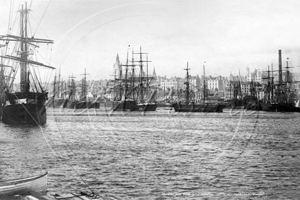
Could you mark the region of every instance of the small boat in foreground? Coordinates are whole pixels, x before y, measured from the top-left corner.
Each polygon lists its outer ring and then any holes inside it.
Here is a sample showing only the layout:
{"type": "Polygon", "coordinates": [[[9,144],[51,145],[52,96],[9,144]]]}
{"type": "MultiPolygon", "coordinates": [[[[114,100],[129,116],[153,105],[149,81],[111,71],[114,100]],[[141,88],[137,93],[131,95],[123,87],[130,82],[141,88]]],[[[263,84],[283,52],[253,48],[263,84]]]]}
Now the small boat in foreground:
{"type": "Polygon", "coordinates": [[[47,193],[47,180],[48,172],[44,173],[44,174],[37,176],[26,178],[10,180],[5,181],[0,183],[0,199],[7,200],[18,200],[22,199],[27,200],[53,200],[57,199],[72,200],[98,200],[102,199],[113,200],[118,200],[120,199],[112,195],[107,195],[104,197],[94,194],[89,194],[82,192],[78,194],[65,194],[47,193]]]}
{"type": "Polygon", "coordinates": [[[48,173],[46,172],[47,173],[38,176],[20,179],[9,180],[4,182],[0,182],[0,200],[2,196],[11,196],[18,195],[27,194],[32,191],[40,193],[42,193],[46,192],[47,188],[47,177],[48,173]]]}

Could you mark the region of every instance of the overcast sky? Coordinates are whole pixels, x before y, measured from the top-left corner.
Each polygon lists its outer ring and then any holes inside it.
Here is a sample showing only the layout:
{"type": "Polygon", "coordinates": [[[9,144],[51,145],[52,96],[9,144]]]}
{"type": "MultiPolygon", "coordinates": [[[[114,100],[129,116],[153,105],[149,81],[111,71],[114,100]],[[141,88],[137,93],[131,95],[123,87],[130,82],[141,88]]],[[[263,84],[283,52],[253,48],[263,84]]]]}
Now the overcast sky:
{"type": "MultiPolygon", "coordinates": [[[[147,53],[150,61],[149,68],[151,72],[155,66],[157,75],[177,76],[184,77],[186,63],[189,62],[190,74],[195,75],[203,75],[202,67],[205,61],[206,75],[221,75],[238,74],[239,69],[244,76],[246,72],[246,67],[266,70],[273,62],[274,68],[278,68],[278,50],[281,48],[284,64],[288,56],[291,66],[300,66],[300,1],[296,0],[171,0],[52,0],[44,0],[34,1],[28,0],[28,5],[31,5],[31,25],[36,28],[39,23],[39,29],[34,37],[54,39],[51,56],[51,65],[61,69],[62,76],[67,77],[73,74],[78,80],[86,67],[88,78],[93,80],[112,78],[114,61],[118,52],[121,62],[125,63],[128,44],[137,53],[142,46],[142,51],[147,53]]],[[[12,1],[6,0],[0,0],[0,34],[7,34],[10,7],[12,7],[14,18],[19,5],[25,1],[16,0],[12,1]]],[[[300,71],[300,68],[294,68],[295,71],[300,71]]],[[[34,27],[32,32],[36,32],[34,27]]]]}

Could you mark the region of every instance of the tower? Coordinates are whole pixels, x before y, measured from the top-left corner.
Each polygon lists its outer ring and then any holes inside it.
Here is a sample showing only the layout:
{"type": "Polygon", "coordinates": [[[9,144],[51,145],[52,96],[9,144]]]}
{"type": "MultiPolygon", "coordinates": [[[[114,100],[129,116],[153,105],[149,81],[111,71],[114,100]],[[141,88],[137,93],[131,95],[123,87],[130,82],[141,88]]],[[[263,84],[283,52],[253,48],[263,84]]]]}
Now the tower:
{"type": "Polygon", "coordinates": [[[153,69],[153,79],[156,79],[156,75],[155,66],[153,69]]]}
{"type": "Polygon", "coordinates": [[[114,77],[118,79],[122,77],[122,70],[121,65],[119,60],[119,56],[117,53],[116,60],[116,61],[113,67],[114,67],[114,77]]]}
{"type": "Polygon", "coordinates": [[[247,81],[252,81],[251,72],[250,74],[250,69],[247,65],[246,71],[247,81]]]}

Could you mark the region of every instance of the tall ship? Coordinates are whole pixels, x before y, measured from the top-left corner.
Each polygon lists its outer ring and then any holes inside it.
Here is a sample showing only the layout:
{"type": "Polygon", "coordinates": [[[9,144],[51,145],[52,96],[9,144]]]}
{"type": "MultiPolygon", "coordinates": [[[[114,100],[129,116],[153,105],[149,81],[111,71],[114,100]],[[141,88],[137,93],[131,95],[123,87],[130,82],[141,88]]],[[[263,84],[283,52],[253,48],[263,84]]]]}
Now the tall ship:
{"type": "Polygon", "coordinates": [[[262,109],[261,108],[261,107],[258,100],[256,92],[256,83],[252,81],[251,81],[249,90],[250,94],[243,95],[241,87],[242,81],[240,80],[230,80],[230,97],[228,102],[227,100],[227,104],[226,106],[227,108],[236,109],[258,110],[262,109]],[[232,99],[231,97],[231,93],[233,94],[232,99]]]}
{"type": "Polygon", "coordinates": [[[62,81],[60,77],[60,73],[58,76],[58,80],[56,80],[56,75],[53,82],[53,89],[52,96],[47,103],[47,107],[60,108],[82,109],[94,108],[98,108],[100,107],[100,103],[97,98],[94,98],[88,90],[88,86],[86,76],[87,76],[85,68],[85,73],[81,75],[85,76],[83,77],[80,85],[81,91],[77,91],[76,85],[75,82],[73,75],[70,77],[68,83],[66,81],[62,81]]]}
{"type": "Polygon", "coordinates": [[[77,96],[75,80],[73,79],[76,78],[72,75],[73,76],[69,77],[68,88],[66,93],[66,97],[64,99],[62,106],[62,108],[75,108],[75,107],[79,102],[79,97],[77,96]]]}
{"type": "Polygon", "coordinates": [[[49,97],[50,96],[47,102],[46,103],[46,107],[58,108],[62,108],[64,103],[67,91],[66,82],[61,79],[61,75],[59,71],[58,75],[55,75],[52,87],[52,94],[49,93],[49,97]]]}
{"type": "Polygon", "coordinates": [[[135,83],[136,79],[135,74],[135,69],[133,53],[132,51],[132,63],[133,64],[129,65],[128,55],[128,51],[127,54],[126,64],[124,65],[119,61],[119,57],[117,54],[117,62],[115,66],[115,70],[113,86],[112,90],[114,95],[112,103],[112,110],[115,111],[136,111],[138,110],[137,103],[134,92],[135,88],[135,83]],[[129,67],[131,67],[131,74],[129,74],[129,67]],[[125,72],[122,71],[125,66],[125,72]]]}
{"type": "Polygon", "coordinates": [[[155,78],[153,76],[149,76],[148,71],[148,57],[147,53],[143,53],[140,46],[140,52],[136,53],[132,52],[132,59],[131,64],[129,64],[128,53],[127,54],[126,64],[120,64],[119,67],[120,67],[118,71],[120,73],[115,75],[115,87],[114,85],[115,96],[113,104],[113,110],[116,111],[126,111],[124,110],[133,111],[155,111],[157,107],[157,104],[155,100],[156,94],[156,89],[151,85],[151,81],[155,78]],[[135,53],[139,55],[139,60],[135,61],[134,57],[135,53]],[[135,69],[136,65],[139,69],[139,73],[137,75],[135,69]],[[143,55],[146,55],[146,60],[143,59],[143,55]],[[123,74],[123,67],[125,67],[125,70],[123,74]],[[131,70],[129,69],[131,66],[131,70]]]}
{"type": "Polygon", "coordinates": [[[226,106],[219,103],[206,102],[206,93],[205,74],[205,66],[203,66],[204,75],[203,94],[202,103],[195,103],[190,97],[190,89],[189,84],[190,86],[189,77],[189,73],[188,62],[187,64],[187,68],[185,69],[183,69],[187,71],[186,77],[186,81],[184,84],[186,85],[185,94],[185,101],[181,102],[180,100],[172,105],[174,108],[175,112],[223,112],[223,108],[226,106]]]}
{"type": "Polygon", "coordinates": [[[86,68],[85,71],[83,75],[81,86],[81,93],[79,98],[80,100],[78,101],[74,98],[73,93],[75,94],[75,89],[74,91],[75,86],[71,84],[71,88],[70,93],[68,99],[70,98],[71,106],[73,105],[75,106],[71,108],[79,109],[98,108],[100,107],[100,103],[97,98],[98,97],[94,98],[88,91],[87,78],[86,79],[87,74],[86,73],[86,68]]]}
{"type": "Polygon", "coordinates": [[[295,105],[295,96],[294,92],[291,87],[292,85],[292,78],[289,69],[288,59],[286,62],[286,66],[285,79],[284,81],[283,79],[282,60],[281,55],[281,50],[279,50],[279,61],[278,78],[278,82],[274,84],[273,69],[271,72],[268,68],[268,74],[266,78],[264,79],[267,79],[267,84],[265,84],[264,91],[264,98],[262,104],[261,102],[261,107],[263,111],[274,112],[299,112],[299,110],[295,105]],[[272,74],[269,73],[272,72],[272,74]]]}
{"type": "Polygon", "coordinates": [[[45,88],[46,88],[45,80],[42,80],[42,76],[39,68],[54,70],[54,68],[50,66],[34,60],[37,55],[35,54],[35,50],[39,48],[38,44],[52,44],[54,40],[36,38],[35,35],[29,36],[28,32],[34,32],[29,30],[29,15],[30,9],[27,8],[27,2],[19,11],[20,20],[15,20],[20,23],[16,34],[8,32],[10,33],[0,36],[0,41],[5,41],[4,54],[1,55],[1,71],[5,77],[4,84],[5,84],[3,93],[5,96],[5,100],[2,104],[2,122],[6,124],[25,124],[44,125],[47,120],[45,104],[48,97],[48,93],[45,88]],[[15,84],[18,79],[19,84],[15,84]],[[16,77],[18,73],[20,76],[16,77]]]}

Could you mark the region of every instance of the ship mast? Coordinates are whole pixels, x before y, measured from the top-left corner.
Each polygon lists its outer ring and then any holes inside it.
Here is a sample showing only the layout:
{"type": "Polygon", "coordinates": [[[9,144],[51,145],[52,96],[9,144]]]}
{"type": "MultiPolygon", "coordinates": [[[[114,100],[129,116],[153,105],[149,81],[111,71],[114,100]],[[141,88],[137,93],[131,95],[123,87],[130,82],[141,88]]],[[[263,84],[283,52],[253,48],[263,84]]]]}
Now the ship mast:
{"type": "Polygon", "coordinates": [[[135,53],[140,55],[140,60],[136,62],[139,62],[140,66],[140,76],[139,74],[140,82],[139,86],[140,88],[140,100],[139,98],[140,103],[144,103],[144,85],[143,83],[145,78],[144,75],[143,67],[143,63],[145,62],[147,63],[152,61],[150,61],[146,60],[146,61],[142,59],[142,55],[145,54],[149,54],[147,53],[142,53],[141,46],[140,49],[140,53],[135,53]]]}
{"type": "Polygon", "coordinates": [[[86,72],[86,68],[84,74],[80,74],[84,76],[82,80],[82,86],[81,84],[82,88],[82,98],[81,96],[82,100],[87,100],[87,83],[86,76],[90,74],[87,74],[86,72]]]}
{"type": "Polygon", "coordinates": [[[135,99],[134,95],[134,91],[135,83],[134,85],[135,81],[135,70],[134,59],[134,55],[133,57],[134,53],[132,49],[132,62],[131,60],[132,64],[131,66],[132,68],[132,76],[131,74],[132,82],[132,90],[133,88],[132,95],[132,99],[134,100],[135,99]]]}
{"type": "Polygon", "coordinates": [[[291,90],[290,85],[291,85],[290,80],[290,73],[289,68],[290,68],[288,64],[288,59],[290,58],[287,58],[286,65],[286,86],[285,93],[286,91],[287,102],[290,102],[290,97],[291,95],[290,88],[291,90]]]}
{"type": "Polygon", "coordinates": [[[70,91],[69,94],[69,100],[74,101],[75,101],[76,86],[75,85],[74,78],[75,78],[72,73],[72,76],[69,77],[69,86],[68,86],[70,91]]]}
{"type": "Polygon", "coordinates": [[[20,91],[23,92],[29,92],[29,80],[27,68],[28,68],[28,46],[26,41],[27,35],[27,18],[29,10],[27,8],[27,1],[25,4],[25,9],[23,9],[23,5],[22,5],[20,13],[20,29],[21,41],[20,45],[21,51],[21,60],[24,62],[21,62],[20,81],[20,91]]]}
{"type": "Polygon", "coordinates": [[[129,65],[128,64],[128,52],[127,50],[127,55],[126,64],[124,65],[121,64],[120,66],[122,67],[125,66],[125,75],[124,79],[125,77],[124,82],[124,93],[123,97],[121,93],[120,96],[121,94],[121,99],[125,98],[124,99],[128,98],[127,97],[128,85],[128,66],[131,66],[129,65]]]}
{"type": "MultiPolygon", "coordinates": [[[[35,61],[29,59],[30,51],[29,46],[40,47],[34,44],[35,43],[53,43],[53,40],[41,39],[36,38],[32,36],[33,37],[28,37],[28,14],[31,10],[27,8],[27,3],[25,3],[25,8],[21,5],[21,10],[19,10],[20,14],[20,31],[18,35],[14,35],[8,34],[4,35],[0,35],[0,40],[2,40],[6,42],[7,45],[10,41],[17,42],[19,42],[20,46],[16,56],[8,55],[0,56],[2,58],[16,61],[20,63],[20,91],[23,93],[28,93],[30,88],[30,84],[29,79],[30,73],[29,66],[30,64],[35,65],[41,66],[53,69],[56,69],[52,67],[39,62],[35,61]]],[[[17,70],[10,66],[8,66],[12,68],[12,71],[15,75],[17,70]]]]}
{"type": "Polygon", "coordinates": [[[282,59],[281,50],[278,50],[279,58],[278,64],[279,70],[279,86],[283,85],[282,84],[282,59]]]}
{"type": "Polygon", "coordinates": [[[127,50],[127,55],[125,69],[125,98],[124,96],[125,100],[127,98],[128,84],[128,79],[127,81],[128,77],[128,52],[127,50]]]}
{"type": "Polygon", "coordinates": [[[142,55],[141,46],[140,48],[140,54],[139,52],[140,56],[140,62],[139,60],[140,64],[140,103],[143,103],[144,101],[144,97],[143,94],[144,96],[143,86],[144,88],[143,81],[143,75],[144,73],[143,68],[143,64],[142,55]]]}
{"type": "Polygon", "coordinates": [[[264,95],[265,93],[264,101],[265,99],[266,103],[270,103],[274,102],[274,93],[273,89],[274,87],[274,83],[273,78],[274,80],[273,73],[273,64],[271,66],[271,71],[270,68],[269,64],[268,66],[268,70],[264,72],[267,72],[267,77],[265,78],[263,77],[262,79],[266,79],[267,81],[267,83],[265,87],[265,90],[264,95]]]}
{"type": "Polygon", "coordinates": [[[274,82],[273,67],[273,62],[271,65],[271,101],[274,102],[274,82]]]}
{"type": "Polygon", "coordinates": [[[188,67],[188,61],[187,64],[187,68],[183,70],[186,70],[187,72],[186,77],[187,75],[187,81],[183,84],[186,84],[186,104],[189,104],[189,75],[188,70],[190,70],[188,67]]]}
{"type": "Polygon", "coordinates": [[[203,102],[205,105],[206,94],[206,90],[205,77],[205,63],[203,66],[203,74],[204,78],[203,83],[203,98],[204,96],[203,102]]]}
{"type": "Polygon", "coordinates": [[[282,94],[281,92],[283,88],[282,87],[282,59],[281,50],[278,50],[279,62],[278,60],[279,75],[279,85],[278,83],[277,88],[280,92],[277,97],[277,102],[282,102],[282,94]]]}
{"type": "Polygon", "coordinates": [[[55,99],[55,95],[56,89],[55,91],[56,87],[56,73],[54,76],[53,89],[53,104],[55,99]]]}
{"type": "Polygon", "coordinates": [[[270,73],[269,64],[268,66],[268,81],[267,92],[268,92],[267,96],[268,94],[267,98],[267,102],[270,103],[270,86],[271,88],[270,83],[270,73]]]}
{"type": "Polygon", "coordinates": [[[287,58],[286,65],[286,84],[290,83],[289,78],[289,69],[290,67],[288,65],[288,59],[290,58],[287,58]]]}
{"type": "Polygon", "coordinates": [[[62,86],[61,82],[62,84],[61,77],[61,71],[59,67],[58,79],[57,86],[58,84],[57,91],[57,97],[60,98],[61,98],[61,93],[62,89],[61,91],[62,86]]]}

